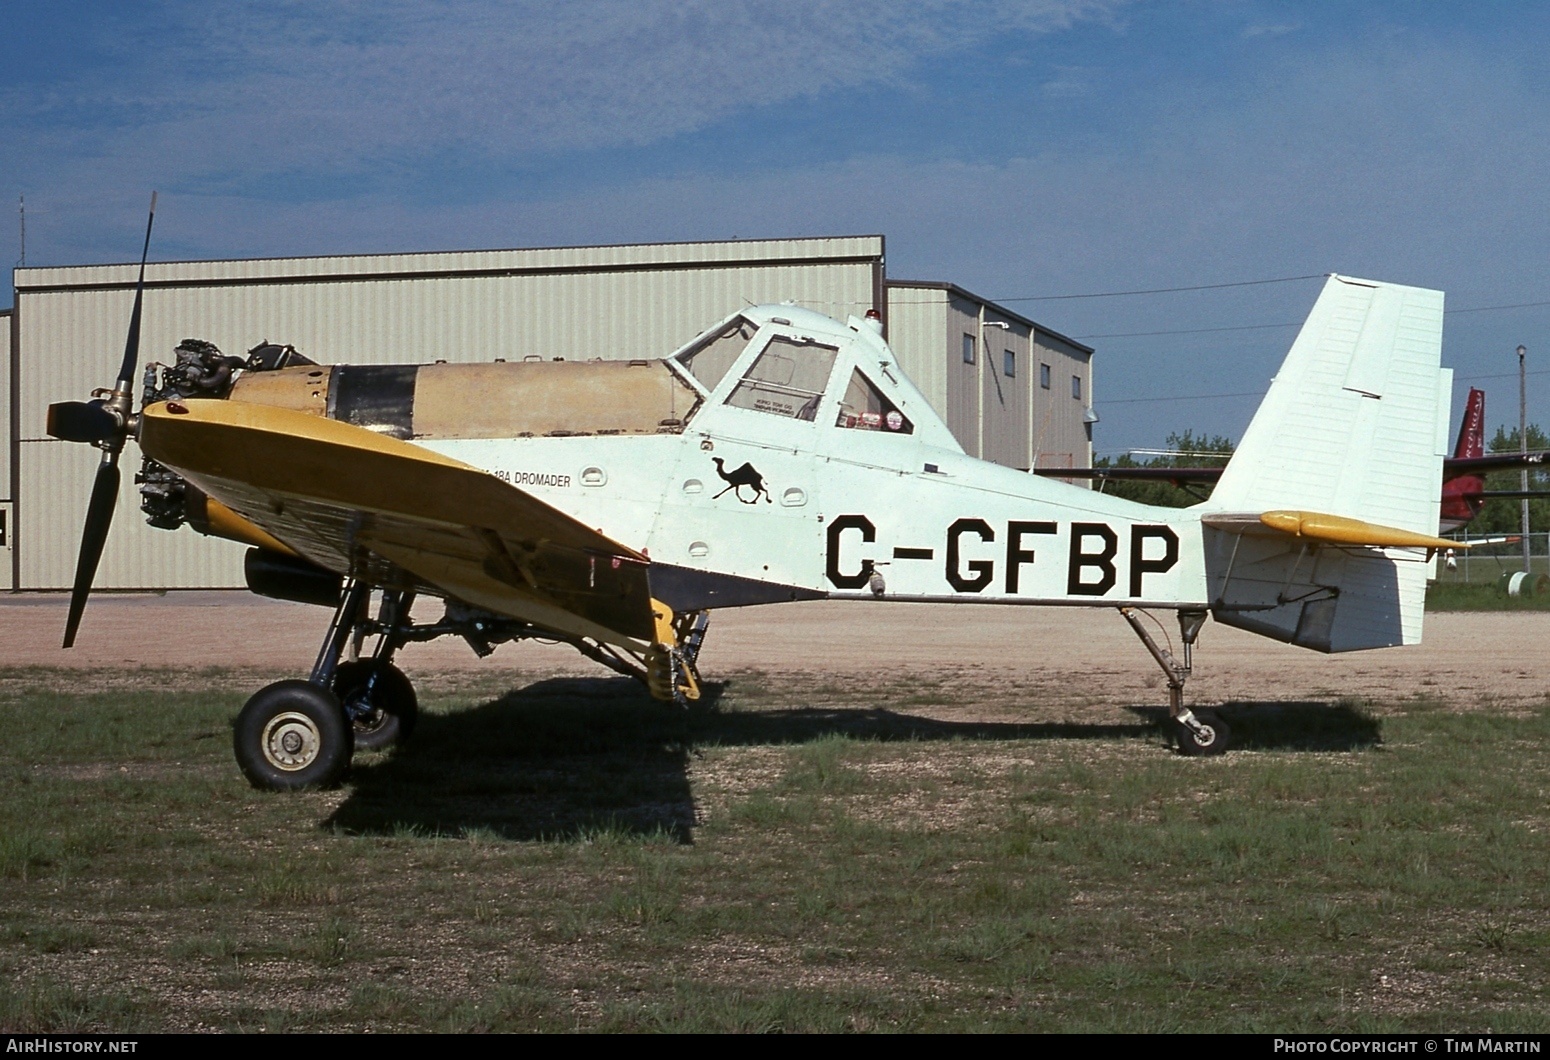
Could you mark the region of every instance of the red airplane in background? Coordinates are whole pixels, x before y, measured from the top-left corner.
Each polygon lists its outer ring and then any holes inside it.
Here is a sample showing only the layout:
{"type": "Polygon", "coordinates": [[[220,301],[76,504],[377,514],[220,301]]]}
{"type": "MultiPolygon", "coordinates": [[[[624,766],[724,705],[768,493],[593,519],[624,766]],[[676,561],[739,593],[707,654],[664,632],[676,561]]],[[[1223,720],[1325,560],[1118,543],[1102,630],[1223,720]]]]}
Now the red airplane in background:
{"type": "MultiPolygon", "coordinates": [[[[1497,498],[1518,499],[1550,496],[1550,490],[1485,490],[1484,474],[1496,471],[1529,468],[1550,467],[1550,451],[1484,454],[1484,391],[1471,387],[1453,456],[1444,460],[1439,532],[1450,532],[1461,528],[1478,515],[1488,500],[1497,498]]],[[[1187,491],[1190,485],[1214,484],[1223,472],[1222,467],[1108,467],[1104,468],[1037,468],[1034,473],[1042,476],[1069,479],[1083,478],[1098,481],[1164,481],[1187,491]]]]}
{"type": "Polygon", "coordinates": [[[1457,530],[1478,515],[1487,500],[1495,498],[1519,499],[1545,497],[1545,490],[1486,490],[1483,475],[1495,471],[1538,467],[1546,464],[1550,451],[1484,454],[1484,391],[1471,387],[1453,458],[1444,461],[1442,505],[1440,520],[1442,532],[1457,530]]]}

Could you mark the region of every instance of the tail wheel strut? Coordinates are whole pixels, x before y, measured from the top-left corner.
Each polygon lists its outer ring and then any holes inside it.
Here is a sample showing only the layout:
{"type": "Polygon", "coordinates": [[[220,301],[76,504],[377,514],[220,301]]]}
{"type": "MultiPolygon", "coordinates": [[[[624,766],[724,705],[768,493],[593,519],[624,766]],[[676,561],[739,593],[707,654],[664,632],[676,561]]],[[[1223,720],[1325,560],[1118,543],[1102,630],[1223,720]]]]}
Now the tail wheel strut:
{"type": "Polygon", "coordinates": [[[1184,701],[1185,685],[1192,671],[1192,647],[1207,617],[1206,611],[1182,610],[1178,612],[1183,656],[1182,662],[1166,648],[1159,645],[1141,621],[1134,608],[1122,607],[1120,611],[1162,670],[1168,682],[1170,694],[1169,726],[1180,753],[1187,756],[1212,756],[1222,754],[1226,749],[1230,733],[1229,727],[1212,711],[1190,711],[1184,701]]]}

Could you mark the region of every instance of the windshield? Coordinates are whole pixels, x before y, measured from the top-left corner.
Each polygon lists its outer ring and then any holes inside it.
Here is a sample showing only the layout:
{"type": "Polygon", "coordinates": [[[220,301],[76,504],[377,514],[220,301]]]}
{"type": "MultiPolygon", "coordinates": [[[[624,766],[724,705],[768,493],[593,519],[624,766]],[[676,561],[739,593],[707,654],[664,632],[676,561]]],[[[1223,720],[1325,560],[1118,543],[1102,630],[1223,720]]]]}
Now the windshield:
{"type": "Polygon", "coordinates": [[[759,356],[727,400],[729,405],[802,420],[813,420],[838,354],[837,348],[776,335],[759,356]]]}
{"type": "Polygon", "coordinates": [[[703,339],[694,347],[679,355],[677,359],[707,391],[714,390],[756,334],[758,326],[745,318],[739,317],[722,330],[703,339]]]}

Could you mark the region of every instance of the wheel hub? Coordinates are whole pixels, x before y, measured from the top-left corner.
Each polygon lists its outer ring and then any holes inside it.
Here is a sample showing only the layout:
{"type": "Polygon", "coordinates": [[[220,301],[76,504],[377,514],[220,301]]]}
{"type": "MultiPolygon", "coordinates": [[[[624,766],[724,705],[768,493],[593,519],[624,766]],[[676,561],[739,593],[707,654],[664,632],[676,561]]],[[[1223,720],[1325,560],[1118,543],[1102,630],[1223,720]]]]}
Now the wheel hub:
{"type": "Polygon", "coordinates": [[[276,768],[290,772],[304,769],[317,758],[322,744],[322,734],[314,721],[300,712],[285,712],[271,719],[264,729],[260,746],[267,761],[276,768]]]}

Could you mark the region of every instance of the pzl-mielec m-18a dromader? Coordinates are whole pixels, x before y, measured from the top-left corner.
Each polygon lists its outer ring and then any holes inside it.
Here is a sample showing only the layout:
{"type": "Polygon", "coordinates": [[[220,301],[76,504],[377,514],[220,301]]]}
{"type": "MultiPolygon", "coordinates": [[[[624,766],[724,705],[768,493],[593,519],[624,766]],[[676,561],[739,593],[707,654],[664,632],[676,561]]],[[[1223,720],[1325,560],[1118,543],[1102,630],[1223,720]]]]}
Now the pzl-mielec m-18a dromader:
{"type": "Polygon", "coordinates": [[[698,698],[696,659],[714,609],[812,599],[1112,607],[1130,621],[1169,679],[1174,735],[1186,754],[1219,753],[1228,735],[1218,718],[1183,703],[1191,649],[1206,618],[1327,653],[1419,643],[1427,572],[1437,550],[1459,546],[1436,535],[1452,373],[1439,367],[1443,296],[1434,291],[1331,276],[1210,500],[1187,509],[1149,507],[969,457],[897,364],[875,319],[834,320],[787,304],[744,309],[661,360],[322,367],[278,345],[235,359],[197,341],[180,347],[178,364],[152,373],[139,412],[132,405],[141,301],[138,293],[119,385],[93,401],[51,405],[50,434],[104,450],[86,526],[66,643],[74,638],[118,492],[118,456],[131,436],[142,448],[145,504],[156,525],[194,528],[248,543],[247,578],[255,592],[330,605],[334,615],[310,678],[269,685],[247,702],[235,731],[237,759],[255,785],[286,789],[336,781],[357,747],[378,748],[408,736],[416,714],[413,686],[391,660],[403,644],[453,633],[484,654],[500,641],[559,637],[598,661],[640,678],[664,701],[698,698]],[[1177,612],[1182,658],[1157,645],[1135,615],[1143,607],[1177,612]],[[442,601],[435,621],[417,621],[430,597],[442,601]]]}

